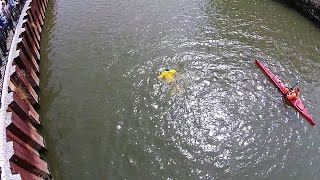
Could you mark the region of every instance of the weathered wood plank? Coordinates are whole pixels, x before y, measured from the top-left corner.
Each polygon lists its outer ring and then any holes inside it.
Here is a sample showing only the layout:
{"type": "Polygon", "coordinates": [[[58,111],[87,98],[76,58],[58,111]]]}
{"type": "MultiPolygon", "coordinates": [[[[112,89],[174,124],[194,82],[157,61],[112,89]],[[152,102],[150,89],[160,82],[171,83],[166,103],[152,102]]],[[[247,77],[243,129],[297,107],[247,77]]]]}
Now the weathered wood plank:
{"type": "Polygon", "coordinates": [[[23,180],[42,180],[44,179],[40,177],[35,175],[24,169],[15,164],[16,163],[10,162],[11,170],[13,174],[15,174],[19,173],[22,179],[23,180]]]}
{"type": "Polygon", "coordinates": [[[10,161],[25,169],[34,174],[38,176],[45,177],[50,175],[49,171],[47,167],[47,163],[38,156],[33,153],[33,152],[28,150],[19,144],[17,142],[13,141],[14,154],[10,159],[10,161]]]}
{"type": "Polygon", "coordinates": [[[12,113],[12,122],[7,128],[11,133],[17,137],[23,142],[27,144],[34,149],[38,151],[46,150],[43,138],[41,137],[33,126],[27,122],[23,121],[18,115],[13,112],[12,113]]]}
{"type": "Polygon", "coordinates": [[[39,66],[37,60],[35,58],[36,54],[34,53],[33,52],[33,51],[27,43],[25,39],[23,38],[21,42],[18,44],[18,48],[22,51],[23,51],[26,56],[28,61],[29,61],[29,63],[35,72],[39,72],[39,66]]]}
{"type": "Polygon", "coordinates": [[[30,97],[28,98],[31,102],[33,104],[38,104],[38,95],[28,80],[26,76],[25,72],[22,71],[19,67],[20,66],[15,66],[15,74],[14,72],[11,76],[11,81],[15,82],[15,84],[19,83],[14,81],[18,81],[23,84],[26,88],[30,97]]]}
{"type": "Polygon", "coordinates": [[[34,109],[31,104],[27,101],[24,101],[18,97],[18,96],[14,91],[13,94],[13,102],[10,103],[9,106],[21,119],[28,120],[34,124],[38,125],[40,124],[39,115],[34,109]]]}
{"type": "Polygon", "coordinates": [[[39,85],[39,79],[37,75],[33,69],[32,68],[25,55],[23,51],[21,51],[20,50],[19,55],[15,60],[15,63],[18,64],[18,63],[22,63],[25,67],[30,76],[30,78],[28,78],[33,87],[38,87],[39,85]]]}

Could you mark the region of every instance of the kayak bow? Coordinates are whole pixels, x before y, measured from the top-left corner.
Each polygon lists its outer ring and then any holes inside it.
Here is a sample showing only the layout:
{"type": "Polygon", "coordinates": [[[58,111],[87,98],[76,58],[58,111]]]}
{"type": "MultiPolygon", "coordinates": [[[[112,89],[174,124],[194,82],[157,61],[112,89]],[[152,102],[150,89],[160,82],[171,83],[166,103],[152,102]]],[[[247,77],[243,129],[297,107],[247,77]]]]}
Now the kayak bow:
{"type": "MultiPolygon", "coordinates": [[[[264,72],[273,82],[285,96],[286,98],[286,85],[280,81],[280,79],[275,75],[265,66],[258,60],[255,60],[256,63],[264,72]]],[[[298,96],[296,99],[292,99],[290,100],[287,98],[290,103],[302,114],[309,123],[313,126],[315,125],[315,123],[312,118],[307,109],[303,104],[300,98],[298,96]]]]}

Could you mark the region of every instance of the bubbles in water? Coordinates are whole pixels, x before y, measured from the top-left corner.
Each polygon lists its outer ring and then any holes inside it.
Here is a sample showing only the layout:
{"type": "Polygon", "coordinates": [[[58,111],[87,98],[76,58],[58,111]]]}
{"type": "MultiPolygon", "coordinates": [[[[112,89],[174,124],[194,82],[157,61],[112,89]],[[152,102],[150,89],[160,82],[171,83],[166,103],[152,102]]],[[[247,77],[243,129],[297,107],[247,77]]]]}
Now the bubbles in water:
{"type": "Polygon", "coordinates": [[[154,103],[151,104],[151,105],[154,109],[158,109],[158,104],[154,103]]]}
{"type": "Polygon", "coordinates": [[[257,86],[257,90],[261,91],[262,89],[263,91],[263,86],[259,85],[257,86]]]}

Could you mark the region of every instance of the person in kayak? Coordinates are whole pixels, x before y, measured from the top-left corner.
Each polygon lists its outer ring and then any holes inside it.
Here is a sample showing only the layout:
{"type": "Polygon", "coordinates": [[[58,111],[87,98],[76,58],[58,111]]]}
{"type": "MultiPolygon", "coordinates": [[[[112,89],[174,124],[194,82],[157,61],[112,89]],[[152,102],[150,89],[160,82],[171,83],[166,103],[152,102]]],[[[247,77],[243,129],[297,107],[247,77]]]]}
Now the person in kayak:
{"type": "Polygon", "coordinates": [[[176,70],[172,69],[169,69],[167,66],[164,71],[162,71],[158,77],[158,79],[162,79],[166,80],[167,83],[170,84],[174,82],[175,82],[175,78],[176,70]]]}
{"type": "Polygon", "coordinates": [[[288,89],[287,87],[288,91],[287,89],[287,94],[286,95],[289,100],[296,99],[298,96],[300,92],[300,90],[298,86],[297,88],[293,89],[288,89]]]}

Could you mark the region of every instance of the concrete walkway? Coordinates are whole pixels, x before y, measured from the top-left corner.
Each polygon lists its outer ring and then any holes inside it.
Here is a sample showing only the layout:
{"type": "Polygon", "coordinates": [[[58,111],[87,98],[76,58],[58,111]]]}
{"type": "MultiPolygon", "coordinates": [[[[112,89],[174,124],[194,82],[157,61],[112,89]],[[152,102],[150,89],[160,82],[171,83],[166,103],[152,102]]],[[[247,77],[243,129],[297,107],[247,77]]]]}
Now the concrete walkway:
{"type": "MultiPolygon", "coordinates": [[[[0,58],[1,56],[0,73],[0,98],[1,100],[2,91],[4,76],[5,70],[8,60],[8,54],[4,56],[1,52],[0,58]]],[[[14,34],[11,30],[9,34],[8,32],[7,45],[8,49],[9,48],[11,47],[12,39],[12,38],[14,34]]],[[[1,6],[0,8],[1,10],[1,6]]]]}

